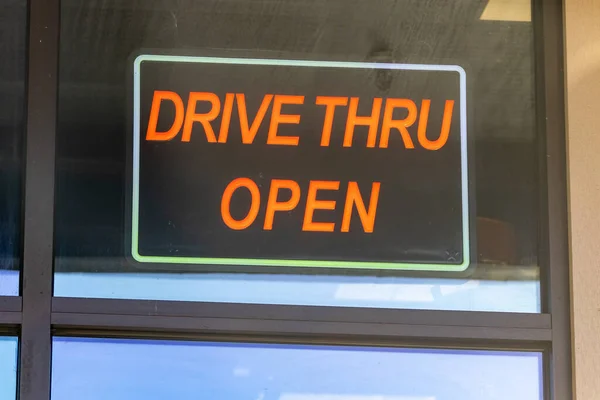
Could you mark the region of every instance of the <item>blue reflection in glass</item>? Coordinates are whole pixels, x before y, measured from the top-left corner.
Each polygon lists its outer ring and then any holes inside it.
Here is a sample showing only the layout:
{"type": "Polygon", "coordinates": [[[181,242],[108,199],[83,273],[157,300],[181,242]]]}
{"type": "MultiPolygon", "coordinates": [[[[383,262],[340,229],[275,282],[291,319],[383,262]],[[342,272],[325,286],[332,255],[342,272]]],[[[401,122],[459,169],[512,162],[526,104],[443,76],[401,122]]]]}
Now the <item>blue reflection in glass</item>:
{"type": "Polygon", "coordinates": [[[0,337],[0,400],[16,400],[17,363],[17,349],[18,345],[17,338],[11,337],[0,337]]]}
{"type": "Polygon", "coordinates": [[[542,354],[535,353],[497,352],[289,345],[243,344],[135,340],[55,338],[53,348],[52,400],[84,399],[89,400],[211,399],[226,400],[510,400],[542,400],[541,379],[542,354]]]}
{"type": "MultiPolygon", "coordinates": [[[[0,270],[0,295],[7,296],[19,296],[19,272],[12,270],[0,270]]],[[[2,267],[0,264],[0,268],[2,267]]]]}
{"type": "Polygon", "coordinates": [[[506,281],[455,279],[432,279],[397,277],[319,276],[291,276],[232,274],[172,274],[158,273],[154,274],[108,273],[55,273],[54,295],[64,297],[113,298],[158,300],[219,302],[352,307],[364,307],[505,312],[503,311],[540,313],[540,290],[538,281],[506,281]]]}

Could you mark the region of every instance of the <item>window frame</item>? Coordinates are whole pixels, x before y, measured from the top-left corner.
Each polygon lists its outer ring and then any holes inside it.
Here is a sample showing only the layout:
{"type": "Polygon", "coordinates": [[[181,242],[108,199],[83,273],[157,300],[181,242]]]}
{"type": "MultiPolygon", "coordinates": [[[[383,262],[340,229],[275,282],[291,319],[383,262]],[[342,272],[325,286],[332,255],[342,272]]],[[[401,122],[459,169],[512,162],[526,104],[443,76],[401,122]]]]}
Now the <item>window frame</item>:
{"type": "Polygon", "coordinates": [[[239,341],[252,342],[418,347],[470,348],[478,349],[540,351],[544,353],[544,398],[550,400],[572,400],[570,303],[568,233],[563,36],[563,2],[559,0],[533,0],[533,17],[536,75],[536,121],[540,136],[540,169],[540,255],[542,299],[542,313],[535,314],[458,311],[401,310],[318,306],[297,306],[107,299],[53,298],[55,163],[60,17],[60,0],[29,0],[26,126],[24,148],[21,296],[0,296],[0,334],[19,335],[18,397],[22,400],[50,399],[52,336],[78,336],[239,341]]]}

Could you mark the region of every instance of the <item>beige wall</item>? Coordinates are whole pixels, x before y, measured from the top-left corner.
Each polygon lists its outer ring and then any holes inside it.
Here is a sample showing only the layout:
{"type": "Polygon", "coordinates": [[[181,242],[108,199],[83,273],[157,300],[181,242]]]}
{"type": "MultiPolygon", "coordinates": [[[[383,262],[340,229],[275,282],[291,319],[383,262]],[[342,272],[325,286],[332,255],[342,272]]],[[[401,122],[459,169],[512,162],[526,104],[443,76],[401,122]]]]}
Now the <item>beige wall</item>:
{"type": "Polygon", "coordinates": [[[567,121],[569,193],[573,308],[573,331],[576,400],[589,400],[600,399],[600,129],[600,0],[565,0],[567,82],[567,121]]]}

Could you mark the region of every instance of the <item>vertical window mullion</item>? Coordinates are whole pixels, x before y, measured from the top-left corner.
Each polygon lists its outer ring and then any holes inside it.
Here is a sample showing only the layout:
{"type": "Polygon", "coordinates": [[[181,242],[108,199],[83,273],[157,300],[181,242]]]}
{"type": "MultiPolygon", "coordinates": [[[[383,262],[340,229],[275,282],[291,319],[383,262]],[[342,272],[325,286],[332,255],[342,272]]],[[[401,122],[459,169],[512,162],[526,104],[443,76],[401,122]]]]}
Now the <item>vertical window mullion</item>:
{"type": "Polygon", "coordinates": [[[552,345],[546,365],[546,385],[549,399],[573,399],[571,344],[569,259],[568,239],[567,189],[564,79],[563,36],[563,2],[539,0],[535,3],[541,20],[539,33],[543,56],[540,61],[543,65],[544,74],[541,95],[544,99],[543,124],[545,135],[545,174],[542,178],[547,184],[545,211],[547,248],[543,267],[547,270],[544,283],[548,286],[545,291],[546,309],[552,315],[552,345]]]}
{"type": "Polygon", "coordinates": [[[51,339],[51,317],[54,207],[55,135],[56,128],[59,18],[60,0],[29,0],[29,36],[27,84],[27,124],[25,138],[25,160],[22,293],[23,301],[20,355],[19,394],[21,400],[31,400],[50,399],[51,339]]]}

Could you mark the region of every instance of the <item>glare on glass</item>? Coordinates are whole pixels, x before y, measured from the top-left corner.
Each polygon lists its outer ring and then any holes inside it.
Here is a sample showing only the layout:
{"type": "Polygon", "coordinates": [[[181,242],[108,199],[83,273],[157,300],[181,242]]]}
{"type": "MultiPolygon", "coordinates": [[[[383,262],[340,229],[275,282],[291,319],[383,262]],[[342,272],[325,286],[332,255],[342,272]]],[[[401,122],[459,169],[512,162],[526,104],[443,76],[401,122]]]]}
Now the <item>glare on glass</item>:
{"type": "Polygon", "coordinates": [[[11,337],[0,337],[0,400],[15,400],[17,391],[17,346],[18,348],[17,338],[11,337]]]}
{"type": "Polygon", "coordinates": [[[82,399],[145,400],[173,398],[180,400],[204,398],[236,400],[429,400],[542,400],[541,353],[474,351],[287,345],[101,339],[55,338],[53,343],[52,400],[82,399]]]}

